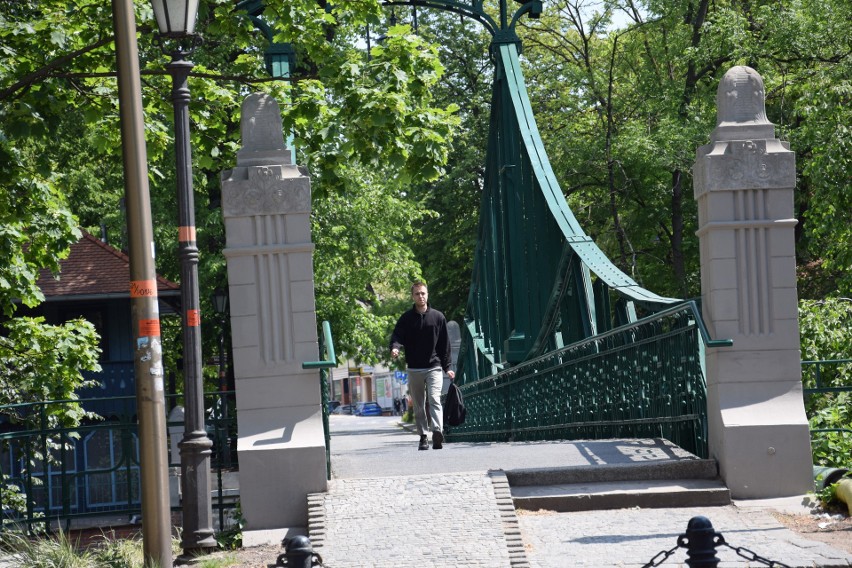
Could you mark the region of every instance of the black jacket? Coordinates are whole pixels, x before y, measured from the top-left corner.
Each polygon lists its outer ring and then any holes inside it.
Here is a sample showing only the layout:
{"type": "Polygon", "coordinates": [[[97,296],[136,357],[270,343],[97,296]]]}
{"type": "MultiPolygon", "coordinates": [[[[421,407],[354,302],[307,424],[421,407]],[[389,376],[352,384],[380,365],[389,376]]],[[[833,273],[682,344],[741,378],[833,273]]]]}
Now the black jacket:
{"type": "Polygon", "coordinates": [[[451,347],[448,336],[446,317],[439,311],[427,306],[427,311],[421,315],[414,306],[400,317],[391,336],[390,349],[404,349],[407,367],[417,369],[429,369],[439,367],[448,372],[451,366],[451,347]]]}

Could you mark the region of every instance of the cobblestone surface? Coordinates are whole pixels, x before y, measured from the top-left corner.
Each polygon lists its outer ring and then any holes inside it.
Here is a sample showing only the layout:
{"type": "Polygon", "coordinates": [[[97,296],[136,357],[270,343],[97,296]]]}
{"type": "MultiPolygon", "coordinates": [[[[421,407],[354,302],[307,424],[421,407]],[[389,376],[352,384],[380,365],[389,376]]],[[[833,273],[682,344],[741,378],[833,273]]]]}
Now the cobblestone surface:
{"type": "Polygon", "coordinates": [[[486,472],[445,475],[418,475],[395,477],[332,480],[328,493],[309,497],[309,534],[315,550],[321,554],[325,565],[331,567],[403,567],[422,568],[455,566],[486,567],[510,566],[509,548],[491,477],[486,472]]]}
{"type": "MultiPolygon", "coordinates": [[[[755,560],[749,561],[730,547],[747,549],[754,554],[745,554],[750,558],[757,556],[793,567],[852,567],[852,556],[819,542],[808,540],[785,528],[767,511],[724,506],[695,509],[630,509],[568,513],[519,513],[518,518],[530,565],[535,568],[594,567],[642,567],[661,551],[667,551],[677,546],[679,536],[685,532],[690,518],[701,515],[710,520],[716,532],[721,533],[729,547],[717,546],[719,568],[738,568],[768,565],[755,560]]],[[[661,565],[667,567],[685,567],[686,549],[679,548],[661,565]]]]}
{"type": "MultiPolygon", "coordinates": [[[[417,436],[401,429],[394,418],[333,417],[331,443],[333,476],[328,493],[309,496],[310,538],[328,568],[370,567],[391,568],[485,567],[489,568],[642,567],[659,553],[676,547],[678,536],[685,532],[690,517],[705,515],[731,546],[745,548],[760,557],[796,568],[852,567],[852,555],[793,533],[773,518],[770,509],[731,506],[694,509],[628,509],[574,513],[514,513],[504,472],[514,469],[618,464],[695,458],[660,440],[622,440],[497,444],[446,444],[444,450],[417,452],[417,436]]],[[[720,568],[766,566],[757,560],[746,560],[729,548],[719,548],[720,568]]],[[[686,566],[686,550],[678,549],[660,565],[666,568],[686,566]]]]}

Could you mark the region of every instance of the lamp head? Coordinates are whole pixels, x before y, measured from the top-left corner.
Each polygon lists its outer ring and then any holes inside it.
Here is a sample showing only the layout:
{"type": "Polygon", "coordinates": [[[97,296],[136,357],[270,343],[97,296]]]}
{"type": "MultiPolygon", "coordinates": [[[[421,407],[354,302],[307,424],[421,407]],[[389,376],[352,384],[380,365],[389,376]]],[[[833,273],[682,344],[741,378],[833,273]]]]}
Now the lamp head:
{"type": "Polygon", "coordinates": [[[220,314],[224,314],[227,312],[228,304],[228,291],[224,289],[218,288],[214,291],[213,300],[214,310],[220,314]]]}
{"type": "Polygon", "coordinates": [[[159,31],[162,36],[172,38],[183,38],[194,34],[199,1],[195,0],[151,0],[159,31]]]}

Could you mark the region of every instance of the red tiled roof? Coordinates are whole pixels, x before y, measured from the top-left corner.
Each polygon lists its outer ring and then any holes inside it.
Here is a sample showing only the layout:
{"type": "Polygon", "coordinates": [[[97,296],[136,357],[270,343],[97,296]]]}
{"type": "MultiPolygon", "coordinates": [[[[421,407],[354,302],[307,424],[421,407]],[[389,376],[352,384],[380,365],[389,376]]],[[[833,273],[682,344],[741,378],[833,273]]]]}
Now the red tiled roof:
{"type": "MultiPolygon", "coordinates": [[[[38,282],[40,288],[46,297],[84,295],[89,296],[112,295],[129,295],[130,269],[127,255],[83,231],[83,237],[77,242],[71,245],[69,257],[60,262],[61,270],[57,280],[49,270],[42,270],[38,282]]],[[[157,275],[159,293],[180,290],[179,285],[157,275]]]]}

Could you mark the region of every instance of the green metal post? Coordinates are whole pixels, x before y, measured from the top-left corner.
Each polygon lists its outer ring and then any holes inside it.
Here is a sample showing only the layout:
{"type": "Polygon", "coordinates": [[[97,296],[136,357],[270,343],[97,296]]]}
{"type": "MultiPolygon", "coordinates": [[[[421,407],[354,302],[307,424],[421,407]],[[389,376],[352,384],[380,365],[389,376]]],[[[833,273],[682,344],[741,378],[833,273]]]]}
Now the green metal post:
{"type": "Polygon", "coordinates": [[[322,323],[323,332],[319,344],[319,353],[326,352],[327,359],[322,361],[306,362],[301,363],[303,369],[317,368],[320,370],[321,412],[322,412],[326,452],[327,479],[331,479],[330,446],[330,431],[328,417],[328,403],[329,399],[328,384],[328,373],[327,369],[332,368],[337,366],[336,358],[330,324],[327,320],[322,323]]]}

